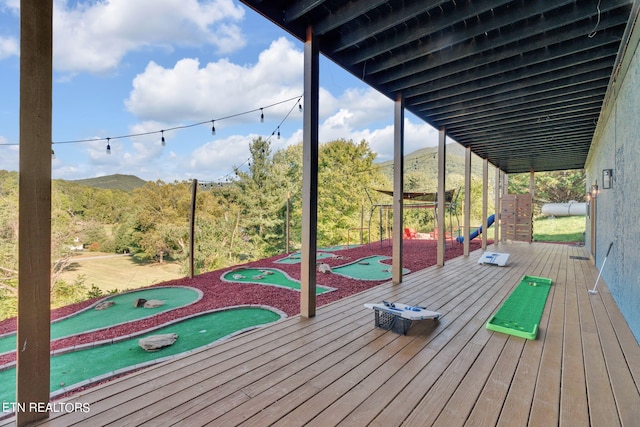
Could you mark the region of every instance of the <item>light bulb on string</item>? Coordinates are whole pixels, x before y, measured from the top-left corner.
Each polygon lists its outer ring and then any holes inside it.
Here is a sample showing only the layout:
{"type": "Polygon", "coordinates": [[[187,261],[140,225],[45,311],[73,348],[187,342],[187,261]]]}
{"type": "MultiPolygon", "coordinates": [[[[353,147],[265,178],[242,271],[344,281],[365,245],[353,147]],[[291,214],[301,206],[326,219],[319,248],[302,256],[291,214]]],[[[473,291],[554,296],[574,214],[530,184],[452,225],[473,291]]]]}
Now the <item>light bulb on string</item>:
{"type": "Polygon", "coordinates": [[[215,136],[216,135],[215,122],[214,120],[210,121],[212,122],[212,127],[211,131],[213,136],[215,136]]]}
{"type": "Polygon", "coordinates": [[[111,138],[107,138],[107,141],[106,154],[111,154],[110,139],[111,138]]]}
{"type": "Polygon", "coordinates": [[[277,139],[279,140],[281,135],[280,134],[280,130],[278,126],[277,135],[277,139]]]}
{"type": "Polygon", "coordinates": [[[302,112],[303,110],[303,108],[300,102],[299,101],[298,106],[299,112],[302,112]]]}
{"type": "Polygon", "coordinates": [[[54,160],[56,159],[56,156],[54,151],[52,148],[51,153],[51,159],[54,160]]]}
{"type": "Polygon", "coordinates": [[[162,134],[161,141],[162,146],[166,146],[166,141],[164,135],[164,130],[161,130],[161,136],[162,134]]]}
{"type": "Polygon", "coordinates": [[[260,108],[261,114],[261,122],[264,122],[264,117],[263,108],[260,108]]]}

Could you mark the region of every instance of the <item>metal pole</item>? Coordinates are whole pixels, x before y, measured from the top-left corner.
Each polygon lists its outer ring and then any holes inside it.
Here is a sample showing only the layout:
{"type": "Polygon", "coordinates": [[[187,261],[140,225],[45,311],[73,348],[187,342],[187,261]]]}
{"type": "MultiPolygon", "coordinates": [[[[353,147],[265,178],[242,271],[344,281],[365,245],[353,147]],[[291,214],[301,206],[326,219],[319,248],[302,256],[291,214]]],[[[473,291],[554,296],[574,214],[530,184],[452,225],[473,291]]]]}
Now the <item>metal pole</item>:
{"type": "Polygon", "coordinates": [[[192,198],[190,218],[190,225],[189,248],[189,277],[192,278],[194,277],[194,238],[196,206],[196,201],[198,181],[194,177],[192,184],[192,198]]]}

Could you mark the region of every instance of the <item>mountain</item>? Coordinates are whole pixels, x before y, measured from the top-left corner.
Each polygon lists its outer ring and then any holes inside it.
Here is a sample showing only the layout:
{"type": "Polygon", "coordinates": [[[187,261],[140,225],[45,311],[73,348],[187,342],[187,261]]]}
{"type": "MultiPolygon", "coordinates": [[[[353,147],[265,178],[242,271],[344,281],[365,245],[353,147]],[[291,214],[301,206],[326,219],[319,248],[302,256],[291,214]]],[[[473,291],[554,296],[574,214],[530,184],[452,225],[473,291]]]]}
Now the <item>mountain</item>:
{"type": "MultiPolygon", "coordinates": [[[[435,179],[437,175],[438,165],[438,147],[427,147],[404,155],[404,169],[405,175],[411,173],[421,173],[430,176],[435,179]]],[[[450,143],[446,145],[446,167],[448,175],[457,175],[464,176],[464,162],[465,149],[462,145],[455,143],[450,143]]],[[[375,163],[389,179],[393,180],[393,161],[386,161],[382,162],[375,163]]],[[[472,175],[478,176],[482,176],[482,161],[474,155],[472,161],[472,175]]]]}
{"type": "Polygon", "coordinates": [[[115,175],[111,175],[93,178],[69,181],[77,184],[90,187],[115,190],[116,189],[126,191],[131,191],[144,185],[147,182],[133,175],[113,174],[115,175]]]}

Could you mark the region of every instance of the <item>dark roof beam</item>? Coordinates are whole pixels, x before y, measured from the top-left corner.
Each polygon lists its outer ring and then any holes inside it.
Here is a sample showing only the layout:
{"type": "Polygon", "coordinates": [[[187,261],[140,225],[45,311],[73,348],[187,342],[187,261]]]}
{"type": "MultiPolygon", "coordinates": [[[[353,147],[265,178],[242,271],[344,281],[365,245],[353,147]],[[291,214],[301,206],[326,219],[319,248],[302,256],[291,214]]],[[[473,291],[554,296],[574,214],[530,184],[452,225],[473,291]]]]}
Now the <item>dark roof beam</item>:
{"type": "Polygon", "coordinates": [[[452,138],[461,144],[470,145],[471,143],[492,144],[496,144],[503,141],[511,143],[533,141],[540,141],[560,139],[571,137],[576,137],[589,136],[595,128],[594,119],[581,120],[561,127],[557,125],[553,127],[515,131],[510,131],[503,132],[498,129],[478,135],[470,136],[464,135],[460,137],[454,129],[451,133],[452,138]]]}
{"type": "MultiPolygon", "coordinates": [[[[509,2],[502,0],[485,0],[481,2],[472,2],[467,0],[460,4],[455,4],[454,10],[440,10],[437,16],[429,15],[427,20],[421,21],[416,25],[397,27],[401,29],[386,36],[381,40],[367,46],[362,46],[355,51],[348,54],[346,63],[352,66],[371,59],[376,59],[371,68],[367,67],[367,73],[375,73],[386,69],[391,65],[397,65],[469,40],[473,38],[498,29],[511,23],[513,19],[513,15],[509,13],[498,14],[500,7],[509,2]],[[477,23],[460,28],[467,20],[477,23]],[[480,16],[486,13],[489,17],[485,23],[480,16]],[[407,47],[411,42],[411,47],[395,53],[396,49],[407,47]],[[388,60],[383,60],[382,55],[386,56],[388,60]]],[[[523,8],[523,15],[522,19],[540,14],[540,9],[547,10],[553,9],[558,6],[542,0],[529,1],[523,8]]],[[[567,4],[573,1],[565,0],[567,4]]]]}
{"type": "MultiPolygon", "coordinates": [[[[566,152],[567,147],[558,147],[538,156],[525,156],[520,152],[521,148],[514,148],[509,151],[508,162],[539,163],[546,163],[550,160],[558,160],[562,154],[566,152]]],[[[581,167],[584,165],[584,159],[587,155],[587,151],[581,150],[576,153],[575,164],[581,167]]],[[[487,155],[487,159],[492,159],[492,153],[488,153],[482,153],[487,155]]]]}
{"type": "Polygon", "coordinates": [[[576,109],[595,108],[600,110],[602,103],[602,98],[599,96],[594,96],[550,105],[546,105],[542,108],[539,106],[532,106],[526,109],[526,105],[512,111],[501,109],[494,112],[489,111],[463,119],[447,119],[446,122],[450,127],[471,126],[475,127],[482,126],[492,126],[502,122],[509,123],[533,117],[546,117],[561,113],[565,111],[572,111],[576,109]]]}
{"type": "MultiPolygon", "coordinates": [[[[531,51],[559,44],[569,43],[571,47],[577,51],[586,49],[598,44],[620,41],[620,31],[615,31],[617,26],[625,25],[628,15],[617,9],[606,16],[598,26],[599,30],[594,38],[584,36],[593,29],[593,23],[589,20],[583,20],[573,24],[569,28],[563,27],[547,32],[543,24],[538,24],[538,33],[525,40],[505,41],[497,50],[493,39],[475,40],[476,54],[469,58],[467,47],[457,46],[450,50],[442,51],[429,54],[428,60],[417,60],[409,62],[402,62],[399,67],[393,67],[370,79],[376,84],[387,84],[388,89],[392,91],[399,91],[414,85],[416,81],[426,82],[467,70],[474,69],[512,57],[521,55],[531,51]]],[[[367,73],[373,73],[370,66],[367,73]]]]}
{"type": "Polygon", "coordinates": [[[365,2],[349,2],[335,10],[330,11],[330,14],[323,19],[315,23],[313,27],[316,34],[321,36],[334,30],[339,28],[344,25],[348,25],[352,22],[357,20],[360,16],[365,15],[371,11],[388,3],[388,0],[369,0],[365,2]]]}
{"type": "Polygon", "coordinates": [[[608,79],[610,72],[610,64],[599,63],[595,65],[582,66],[580,72],[566,76],[560,76],[556,74],[539,76],[531,79],[527,79],[525,83],[517,81],[510,85],[504,85],[488,88],[478,89],[474,91],[455,94],[432,94],[438,98],[434,100],[425,95],[406,102],[411,107],[411,111],[420,116],[424,116],[416,112],[425,109],[431,109],[461,102],[468,103],[475,101],[489,103],[501,100],[507,100],[533,94],[543,99],[546,92],[570,87],[587,82],[604,79],[608,79]]]}
{"type": "Polygon", "coordinates": [[[401,13],[392,13],[386,14],[376,21],[368,22],[366,26],[363,25],[354,30],[346,31],[341,35],[339,43],[332,47],[333,51],[338,53],[344,50],[360,44],[375,35],[380,34],[398,26],[402,25],[409,20],[413,19],[433,9],[438,8],[442,5],[451,2],[448,0],[430,0],[428,1],[419,1],[407,2],[403,5],[401,13]]]}
{"type": "Polygon", "coordinates": [[[510,98],[497,102],[469,104],[465,103],[454,104],[435,109],[423,110],[421,114],[427,115],[432,119],[439,122],[456,123],[467,120],[480,119],[487,117],[491,117],[505,113],[510,113],[522,111],[532,111],[543,108],[553,108],[564,105],[579,102],[584,99],[602,100],[604,91],[606,89],[608,80],[604,78],[599,80],[576,85],[569,88],[561,88],[545,92],[543,96],[535,94],[514,98],[510,98]]]}
{"type": "Polygon", "coordinates": [[[481,119],[454,124],[448,123],[447,128],[454,128],[459,132],[463,131],[471,135],[475,132],[487,129],[492,129],[498,127],[502,129],[512,126],[534,126],[544,122],[551,122],[568,118],[580,118],[586,115],[598,117],[602,102],[593,102],[582,105],[577,105],[565,108],[559,111],[537,111],[536,114],[522,114],[512,115],[510,114],[497,116],[491,120],[487,119],[481,119]]]}
{"type": "MultiPolygon", "coordinates": [[[[456,54],[455,60],[466,58],[483,51],[521,41],[539,34],[545,34],[564,27],[569,23],[588,19],[595,13],[595,9],[575,7],[575,1],[553,2],[540,0],[535,2],[528,1],[519,12],[518,22],[514,21],[513,10],[503,14],[491,14],[491,18],[462,30],[453,27],[457,20],[450,19],[451,25],[437,35],[427,25],[422,32],[409,29],[400,33],[405,37],[398,35],[391,38],[398,41],[381,46],[377,42],[378,51],[374,52],[369,48],[362,48],[345,58],[344,62],[352,66],[367,59],[376,58],[375,62],[367,66],[367,76],[382,71],[387,71],[392,67],[404,64],[453,46],[456,54]],[[412,43],[411,47],[391,54],[386,54],[415,40],[417,36],[407,38],[405,32],[420,34],[422,38],[432,37],[431,43],[423,43],[422,49],[412,43]],[[557,13],[550,13],[541,18],[542,13],[561,8],[557,13]],[[499,30],[499,36],[492,33],[499,30]],[[525,19],[532,21],[524,23],[525,19]]],[[[608,3],[602,10],[611,10],[616,6],[608,3]]],[[[615,0],[620,4],[624,0],[615,0]]],[[[450,64],[452,59],[445,61],[450,64]]]]}
{"type": "Polygon", "coordinates": [[[612,63],[601,58],[599,60],[588,62],[573,66],[568,65],[564,68],[558,69],[554,66],[546,69],[542,67],[529,68],[510,73],[503,76],[498,76],[469,83],[458,85],[449,89],[435,90],[428,93],[414,96],[406,96],[407,104],[414,106],[445,100],[464,98],[466,101],[485,97],[487,93],[495,94],[515,92],[521,90],[536,92],[546,91],[550,88],[564,87],[579,83],[583,81],[580,77],[604,70],[609,74],[612,63]]]}
{"type": "MultiPolygon", "coordinates": [[[[493,66],[471,71],[457,75],[452,75],[448,78],[416,86],[402,92],[406,99],[428,93],[445,90],[452,87],[458,90],[464,85],[468,87],[477,87],[479,80],[483,88],[495,85],[503,85],[512,81],[526,79],[539,75],[562,72],[566,74],[572,73],[576,67],[596,61],[615,57],[617,53],[617,45],[610,44],[597,48],[572,54],[565,51],[557,52],[546,50],[531,54],[526,57],[519,57],[517,61],[512,61],[508,64],[497,63],[493,66]]],[[[608,67],[609,61],[606,61],[608,67]]]]}
{"type": "Polygon", "coordinates": [[[314,9],[318,8],[324,4],[326,0],[296,0],[295,2],[291,2],[288,8],[284,12],[283,17],[284,23],[290,23],[297,20],[306,15],[311,13],[314,9]]]}
{"type": "Polygon", "coordinates": [[[469,143],[473,141],[483,141],[488,144],[495,143],[502,141],[514,141],[538,139],[543,140],[549,138],[556,138],[568,135],[574,135],[575,132],[582,132],[587,135],[590,130],[595,129],[597,118],[591,117],[587,117],[568,122],[542,125],[526,128],[509,128],[503,129],[499,128],[495,128],[489,131],[484,131],[469,135],[466,133],[461,133],[454,129],[451,130],[451,136],[457,141],[461,143],[469,143]]]}

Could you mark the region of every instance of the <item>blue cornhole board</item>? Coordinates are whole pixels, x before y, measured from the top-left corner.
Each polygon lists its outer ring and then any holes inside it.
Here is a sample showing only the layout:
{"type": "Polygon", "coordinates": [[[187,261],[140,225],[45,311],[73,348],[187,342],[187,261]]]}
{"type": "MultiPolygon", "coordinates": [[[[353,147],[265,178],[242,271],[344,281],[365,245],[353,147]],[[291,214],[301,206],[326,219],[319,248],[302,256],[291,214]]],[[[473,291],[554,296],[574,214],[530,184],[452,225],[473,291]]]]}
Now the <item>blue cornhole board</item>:
{"type": "Polygon", "coordinates": [[[487,264],[501,266],[505,266],[509,258],[509,254],[504,253],[488,252],[484,252],[478,261],[479,264],[487,264]]]}

